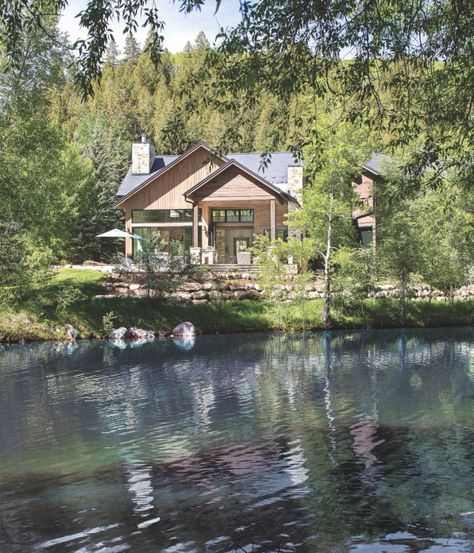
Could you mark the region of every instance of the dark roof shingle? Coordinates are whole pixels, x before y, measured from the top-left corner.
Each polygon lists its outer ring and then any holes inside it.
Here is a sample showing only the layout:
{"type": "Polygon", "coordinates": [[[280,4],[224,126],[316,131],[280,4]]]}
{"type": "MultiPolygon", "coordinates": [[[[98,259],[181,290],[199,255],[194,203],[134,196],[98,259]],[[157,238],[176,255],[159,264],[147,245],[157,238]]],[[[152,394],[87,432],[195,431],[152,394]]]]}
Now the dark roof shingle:
{"type": "Polygon", "coordinates": [[[158,172],[168,165],[177,158],[180,157],[177,155],[167,155],[163,156],[156,156],[150,172],[150,174],[133,174],[130,168],[122,182],[117,193],[117,197],[122,197],[127,195],[137,188],[154,174],[158,172]]]}
{"type": "MultiPolygon", "coordinates": [[[[233,159],[260,176],[279,189],[284,193],[288,193],[287,184],[287,170],[288,166],[304,166],[303,161],[295,159],[291,152],[274,152],[269,155],[269,163],[264,167],[264,159],[260,153],[231,153],[226,156],[229,159],[233,159]]],[[[150,174],[132,174],[130,169],[121,184],[117,193],[117,198],[121,198],[128,195],[171,163],[181,156],[178,155],[160,155],[155,158],[150,174]]],[[[364,168],[377,175],[381,174],[384,165],[389,158],[385,154],[375,153],[364,164],[364,168]]]]}

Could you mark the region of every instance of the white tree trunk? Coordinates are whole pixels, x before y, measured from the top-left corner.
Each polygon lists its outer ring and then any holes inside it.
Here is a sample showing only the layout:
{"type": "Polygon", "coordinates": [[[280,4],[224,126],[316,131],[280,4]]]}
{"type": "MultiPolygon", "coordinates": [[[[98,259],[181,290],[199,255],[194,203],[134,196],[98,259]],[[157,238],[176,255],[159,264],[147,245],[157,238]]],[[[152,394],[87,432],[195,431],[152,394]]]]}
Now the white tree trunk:
{"type": "Polygon", "coordinates": [[[400,286],[399,309],[399,320],[401,328],[406,326],[406,300],[407,292],[406,288],[407,286],[406,278],[406,274],[404,268],[400,272],[400,286]]]}
{"type": "Polygon", "coordinates": [[[331,312],[331,275],[330,268],[332,244],[332,208],[333,196],[331,192],[330,197],[328,216],[327,233],[326,242],[326,252],[324,255],[324,303],[322,315],[322,319],[323,325],[327,328],[332,327],[331,312]]]}

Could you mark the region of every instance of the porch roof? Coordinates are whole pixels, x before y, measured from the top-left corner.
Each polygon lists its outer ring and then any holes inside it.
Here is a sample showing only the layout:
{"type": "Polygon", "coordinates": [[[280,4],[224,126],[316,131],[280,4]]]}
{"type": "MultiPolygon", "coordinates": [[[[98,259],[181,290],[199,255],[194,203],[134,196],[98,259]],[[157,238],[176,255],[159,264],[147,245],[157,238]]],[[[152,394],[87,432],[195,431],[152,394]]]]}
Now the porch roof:
{"type": "Polygon", "coordinates": [[[259,184],[259,186],[267,190],[272,195],[280,199],[280,200],[287,199],[293,200],[293,198],[276,186],[270,183],[259,175],[246,167],[234,159],[230,159],[229,161],[193,187],[184,193],[185,197],[190,198],[198,191],[213,181],[218,177],[233,167],[237,168],[259,184]]]}

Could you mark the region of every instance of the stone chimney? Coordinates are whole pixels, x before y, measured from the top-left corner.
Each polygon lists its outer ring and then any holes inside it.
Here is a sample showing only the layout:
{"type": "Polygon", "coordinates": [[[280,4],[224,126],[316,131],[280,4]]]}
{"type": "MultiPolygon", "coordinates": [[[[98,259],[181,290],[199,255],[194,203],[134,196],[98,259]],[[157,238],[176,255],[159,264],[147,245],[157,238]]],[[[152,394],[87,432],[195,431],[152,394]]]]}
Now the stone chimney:
{"type": "Polygon", "coordinates": [[[302,204],[302,192],[304,184],[303,166],[288,166],[287,170],[287,174],[288,180],[287,179],[288,187],[288,193],[292,196],[296,198],[302,204]]]}
{"type": "Polygon", "coordinates": [[[141,137],[141,141],[132,144],[132,174],[149,174],[155,159],[155,149],[147,140],[146,134],[144,132],[141,137]]]}

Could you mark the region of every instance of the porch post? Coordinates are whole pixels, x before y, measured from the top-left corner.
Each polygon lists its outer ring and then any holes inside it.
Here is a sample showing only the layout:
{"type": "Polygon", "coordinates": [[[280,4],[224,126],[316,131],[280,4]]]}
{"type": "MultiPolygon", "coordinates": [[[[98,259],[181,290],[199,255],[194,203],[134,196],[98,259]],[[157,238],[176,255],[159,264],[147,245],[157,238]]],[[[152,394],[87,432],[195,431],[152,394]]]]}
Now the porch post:
{"type": "Polygon", "coordinates": [[[270,201],[270,236],[272,241],[274,241],[276,237],[276,230],[275,215],[275,211],[276,207],[274,198],[270,201]]]}
{"type": "Polygon", "coordinates": [[[201,229],[202,239],[202,249],[207,248],[209,245],[210,221],[210,210],[208,206],[204,204],[202,207],[202,225],[201,229]]]}
{"type": "Polygon", "coordinates": [[[199,247],[199,240],[198,233],[199,229],[198,220],[199,212],[198,203],[194,203],[193,206],[193,247],[195,248],[199,247]]]}
{"type": "MultiPolygon", "coordinates": [[[[131,211],[132,210],[128,209],[125,212],[125,230],[128,232],[132,233],[132,216],[131,211]]],[[[132,239],[130,238],[125,238],[125,257],[131,257],[133,253],[133,248],[132,239]]]]}

